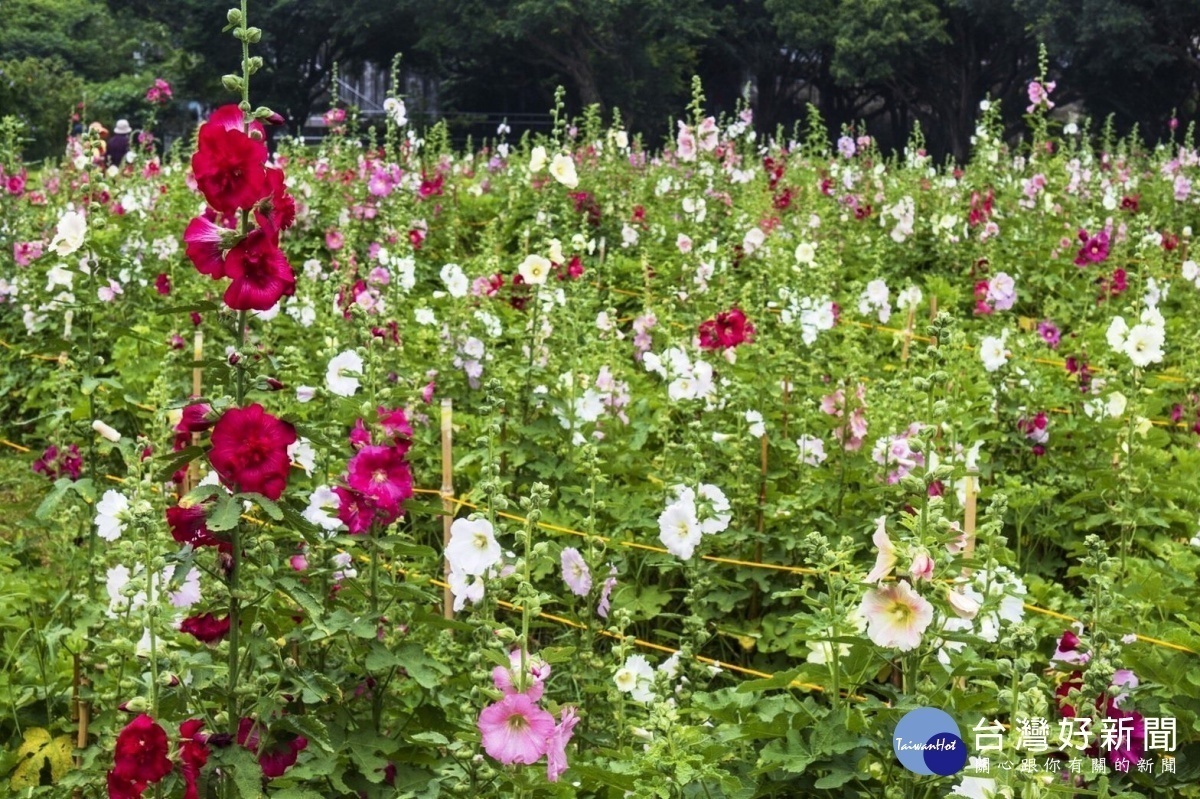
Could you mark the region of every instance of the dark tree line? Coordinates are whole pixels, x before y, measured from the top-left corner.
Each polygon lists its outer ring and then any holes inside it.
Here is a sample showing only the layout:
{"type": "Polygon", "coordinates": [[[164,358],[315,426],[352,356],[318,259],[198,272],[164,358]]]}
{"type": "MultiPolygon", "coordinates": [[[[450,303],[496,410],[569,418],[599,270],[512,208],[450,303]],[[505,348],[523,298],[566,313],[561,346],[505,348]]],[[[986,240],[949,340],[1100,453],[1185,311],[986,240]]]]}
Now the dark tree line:
{"type": "MultiPolygon", "coordinates": [[[[265,30],[260,51],[267,63],[254,82],[254,94],[293,120],[302,120],[323,102],[333,63],[351,73],[365,63],[387,65],[401,51],[407,68],[439,81],[442,111],[546,112],[560,83],[574,111],[590,104],[619,109],[628,125],[658,141],[687,102],[691,75],[702,77],[711,108],[732,111],[741,97],[751,100],[759,127],[791,126],[811,101],[833,129],[860,122],[886,146],[900,144],[919,122],[932,152],[966,155],[980,98],[1002,99],[1008,120],[1017,123],[1026,104],[1025,85],[1037,73],[1038,43],[1048,46],[1057,103],[1100,117],[1113,114],[1119,131],[1138,126],[1148,137],[1162,136],[1173,113],[1186,122],[1196,117],[1200,77],[1200,3],[1196,0],[253,0],[251,20],[265,30]]],[[[138,81],[160,72],[176,82],[177,95],[214,103],[223,99],[219,76],[237,68],[236,42],[221,34],[227,4],[204,0],[7,0],[0,21],[0,112],[53,119],[68,93],[83,91],[117,111],[136,106],[138,81]]]]}

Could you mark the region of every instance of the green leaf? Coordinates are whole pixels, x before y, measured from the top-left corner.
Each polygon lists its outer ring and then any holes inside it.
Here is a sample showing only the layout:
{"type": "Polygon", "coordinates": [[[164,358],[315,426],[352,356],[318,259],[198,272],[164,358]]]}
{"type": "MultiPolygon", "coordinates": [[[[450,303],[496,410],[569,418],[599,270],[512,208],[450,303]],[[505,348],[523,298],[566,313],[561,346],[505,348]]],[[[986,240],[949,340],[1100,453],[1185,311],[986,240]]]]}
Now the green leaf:
{"type": "Polygon", "coordinates": [[[550,647],[540,650],[539,654],[549,664],[561,663],[570,661],[576,651],[576,647],[572,646],[564,646],[560,647],[550,647]]]}
{"type": "Polygon", "coordinates": [[[49,518],[60,503],[69,488],[71,480],[67,477],[62,477],[57,480],[51,490],[39,505],[35,513],[36,518],[43,521],[49,518]]]}
{"type": "Polygon", "coordinates": [[[189,446],[178,452],[162,458],[155,459],[155,463],[158,469],[154,479],[159,482],[167,482],[175,472],[191,463],[195,459],[204,454],[203,448],[196,446],[189,446]]]}
{"type": "Polygon", "coordinates": [[[219,498],[206,519],[206,525],[210,531],[219,532],[231,530],[237,526],[241,513],[241,502],[230,495],[224,495],[219,498]]]}
{"type": "Polygon", "coordinates": [[[243,495],[248,498],[264,510],[270,518],[276,521],[280,521],[284,519],[283,511],[277,503],[262,495],[257,493],[248,493],[243,495]]]}
{"type": "Polygon", "coordinates": [[[451,672],[448,667],[426,655],[422,646],[411,642],[400,647],[396,653],[403,667],[412,678],[421,686],[428,689],[434,688],[440,684],[442,675],[447,675],[451,672]]]}
{"type": "Polygon", "coordinates": [[[364,661],[365,666],[369,672],[381,672],[385,670],[403,665],[399,658],[382,644],[377,641],[372,643],[370,650],[364,661]]]}
{"type": "Polygon", "coordinates": [[[776,673],[772,677],[746,681],[739,684],[736,689],[739,693],[743,693],[788,687],[800,672],[802,668],[798,668],[776,673]]]}

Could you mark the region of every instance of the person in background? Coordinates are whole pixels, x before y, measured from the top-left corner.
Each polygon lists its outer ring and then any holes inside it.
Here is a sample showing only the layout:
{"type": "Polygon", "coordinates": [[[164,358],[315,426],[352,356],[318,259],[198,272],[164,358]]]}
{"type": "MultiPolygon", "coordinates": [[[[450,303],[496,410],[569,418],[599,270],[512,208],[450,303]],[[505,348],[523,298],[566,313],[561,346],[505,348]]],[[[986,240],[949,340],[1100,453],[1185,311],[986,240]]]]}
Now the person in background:
{"type": "Polygon", "coordinates": [[[130,147],[130,139],[132,132],[130,124],[127,119],[118,119],[113,129],[113,134],[107,142],[107,154],[108,164],[120,168],[123,164],[130,147]]]}

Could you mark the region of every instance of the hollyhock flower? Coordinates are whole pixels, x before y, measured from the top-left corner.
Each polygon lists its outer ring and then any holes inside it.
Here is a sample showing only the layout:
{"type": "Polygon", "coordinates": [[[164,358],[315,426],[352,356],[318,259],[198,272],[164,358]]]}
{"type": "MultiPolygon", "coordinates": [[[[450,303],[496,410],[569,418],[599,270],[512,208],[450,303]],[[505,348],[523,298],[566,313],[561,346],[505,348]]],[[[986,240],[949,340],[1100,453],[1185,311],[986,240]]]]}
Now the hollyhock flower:
{"type": "Polygon", "coordinates": [[[545,682],[552,671],[551,666],[539,657],[525,653],[525,669],[527,677],[524,686],[524,690],[519,691],[518,678],[521,671],[522,653],[520,648],[509,651],[510,667],[496,666],[492,671],[493,683],[496,688],[506,695],[523,693],[536,703],[543,695],[545,682]]]}
{"type": "MultiPolygon", "coordinates": [[[[178,608],[189,608],[199,602],[201,598],[200,577],[200,571],[196,568],[192,568],[187,573],[183,581],[175,591],[167,591],[168,597],[173,607],[178,608]]],[[[166,566],[162,578],[164,586],[172,581],[174,566],[166,566]]]]}
{"type": "Polygon", "coordinates": [[[278,500],[286,486],[290,465],[287,449],[296,439],[295,427],[265,412],[261,405],[256,403],[244,408],[231,408],[224,413],[212,430],[209,458],[211,464],[224,483],[238,491],[259,493],[272,500],[278,500]]]}
{"type": "Polygon", "coordinates": [[[537,254],[529,254],[519,267],[518,271],[525,283],[532,285],[541,285],[545,283],[552,269],[552,263],[547,259],[537,254]]]}
{"type": "Polygon", "coordinates": [[[454,597],[453,609],[456,613],[462,611],[468,601],[472,604],[476,604],[483,600],[485,592],[485,584],[482,577],[468,575],[459,569],[452,568],[449,574],[447,582],[454,597]]]}
{"type": "Polygon", "coordinates": [[[206,644],[213,643],[226,637],[230,631],[231,623],[229,617],[219,618],[210,612],[202,615],[194,616],[184,619],[179,628],[180,632],[191,635],[199,641],[206,644]]]}
{"type": "Polygon", "coordinates": [[[827,456],[823,440],[819,438],[803,434],[796,442],[799,452],[799,461],[809,466],[816,467],[826,460],[827,456]]]}
{"type": "Polygon", "coordinates": [[[241,111],[236,105],[227,105],[217,110],[201,128],[198,140],[198,149],[190,161],[197,186],[210,206],[219,213],[230,214],[240,209],[250,209],[270,192],[266,172],[267,149],[263,141],[253,139],[241,129],[241,111]]]}
{"type": "Polygon", "coordinates": [[[169,743],[166,731],[148,715],[140,714],[124,727],[117,736],[114,752],[114,765],[112,772],[119,780],[135,783],[156,783],[172,772],[174,766],[169,758],[169,743]]]}
{"type": "Polygon", "coordinates": [[[533,764],[546,754],[549,738],[555,733],[555,723],[552,715],[539,707],[526,694],[510,694],[481,711],[478,723],[484,748],[488,755],[505,765],[520,764],[533,764]]]}
{"type": "Polygon", "coordinates": [[[677,502],[668,506],[658,518],[660,540],[670,553],[684,560],[691,558],[703,535],[701,527],[696,515],[696,509],[693,503],[677,502]]]}
{"type": "Polygon", "coordinates": [[[568,706],[560,711],[560,720],[547,742],[547,777],[550,782],[556,782],[568,768],[566,756],[566,747],[573,735],[573,730],[580,720],[574,707],[568,706]]]}
{"type": "Polygon", "coordinates": [[[217,546],[225,550],[231,546],[210,532],[206,525],[206,512],[203,505],[195,505],[190,507],[173,506],[166,509],[166,519],[173,539],[178,543],[196,548],[207,546],[217,546]]]}
{"type": "Polygon", "coordinates": [[[682,121],[679,121],[676,145],[676,156],[681,161],[689,162],[696,160],[696,141],[691,128],[682,121]]]}
{"type": "Polygon", "coordinates": [[[1136,367],[1146,367],[1153,363],[1161,362],[1164,356],[1163,347],[1165,340],[1165,330],[1159,325],[1138,324],[1129,329],[1125,342],[1124,351],[1136,367]]]}
{"type": "Polygon", "coordinates": [[[1055,324],[1049,320],[1043,320],[1038,324],[1037,331],[1045,343],[1052,349],[1057,349],[1061,341],[1061,333],[1055,324]]]}
{"type": "Polygon", "coordinates": [[[224,264],[224,277],[233,278],[224,295],[224,301],[231,309],[268,311],[284,296],[293,295],[295,287],[295,277],[286,257],[278,245],[278,232],[266,217],[260,214],[256,216],[260,226],[253,230],[227,254],[224,264]]]}
{"type": "Polygon", "coordinates": [[[41,456],[32,464],[32,470],[36,473],[44,474],[51,479],[56,479],[60,476],[67,476],[74,480],[78,480],[82,471],[82,459],[77,444],[71,444],[63,452],[53,445],[46,448],[41,456]]]}
{"type": "Polygon", "coordinates": [[[921,580],[927,581],[932,580],[935,565],[934,561],[927,551],[921,550],[914,555],[910,568],[909,574],[915,582],[921,580]]]}
{"type": "Polygon", "coordinates": [[[315,526],[330,533],[340,527],[342,523],[336,514],[340,507],[339,499],[335,490],[327,485],[322,485],[315,488],[310,496],[309,503],[302,514],[303,518],[315,526]]]}
{"type": "Polygon", "coordinates": [[[97,529],[97,534],[101,539],[111,542],[117,540],[126,527],[125,520],[117,518],[129,509],[129,500],[118,491],[110,489],[106,491],[101,499],[96,505],[96,513],[95,522],[97,529]]]}
{"type": "Polygon", "coordinates": [[[531,157],[529,167],[530,172],[537,173],[547,165],[548,157],[545,147],[539,145],[532,148],[531,153],[531,157]]]}
{"type": "Polygon", "coordinates": [[[347,439],[355,451],[372,444],[372,438],[362,419],[358,417],[347,439]]]}
{"type": "Polygon", "coordinates": [[[933,606],[911,588],[907,581],[903,580],[897,583],[876,587],[867,591],[860,604],[859,612],[867,621],[869,637],[877,646],[909,651],[919,646],[923,634],[931,622],[933,615],[933,606]]]}
{"type": "Polygon", "coordinates": [[[345,524],[350,534],[355,535],[361,534],[369,529],[375,518],[376,508],[367,498],[355,491],[340,486],[336,486],[332,489],[337,497],[337,516],[341,523],[345,524]]]}
{"type": "Polygon", "coordinates": [[[755,326],[748,322],[744,312],[735,306],[728,311],[718,313],[715,318],[701,323],[698,332],[701,349],[711,350],[723,348],[727,349],[736,347],[741,344],[753,341],[755,326]]]}
{"type": "Polygon", "coordinates": [[[413,495],[413,481],[410,468],[399,447],[363,446],[347,464],[347,482],[350,488],[362,496],[393,519],[402,512],[402,503],[413,495]]]}
{"type": "Polygon", "coordinates": [[[995,372],[1006,364],[1009,356],[1005,346],[1005,335],[1000,337],[988,336],[982,340],[979,351],[985,370],[989,372],[995,372]]]}
{"type": "Polygon", "coordinates": [[[396,440],[404,440],[411,439],[413,430],[404,410],[399,408],[391,410],[386,409],[381,405],[377,409],[379,423],[386,437],[396,440]]]}
{"type": "Polygon", "coordinates": [[[1027,91],[1030,104],[1027,108],[1027,113],[1032,113],[1038,108],[1043,107],[1047,110],[1053,109],[1055,105],[1049,98],[1049,94],[1053,92],[1056,86],[1056,82],[1052,81],[1046,82],[1044,85],[1038,81],[1031,81],[1027,87],[1027,91]]]}
{"type": "Polygon", "coordinates": [[[106,780],[108,799],[141,799],[146,786],[145,782],[133,782],[119,778],[113,771],[108,771],[106,780]]]}
{"type": "Polygon", "coordinates": [[[610,564],[610,569],[609,574],[602,587],[596,613],[601,619],[607,619],[611,607],[610,603],[611,599],[611,595],[617,584],[617,570],[615,565],[610,564]]]}
{"type": "Polygon", "coordinates": [[[1016,300],[1015,281],[1007,273],[999,272],[988,281],[987,298],[993,305],[994,309],[998,311],[1006,311],[1012,308],[1016,300]]]}
{"type": "Polygon", "coordinates": [[[326,386],[335,396],[350,397],[356,393],[360,385],[359,377],[363,374],[364,363],[362,357],[355,350],[347,350],[340,353],[330,360],[327,366],[326,375],[326,386]]]}
{"type": "Polygon", "coordinates": [[[26,241],[13,243],[13,256],[18,266],[27,267],[35,260],[41,257],[43,253],[43,241],[26,241]]]}
{"type": "Polygon", "coordinates": [[[190,719],[182,723],[179,730],[180,744],[180,772],[184,779],[185,787],[183,799],[200,799],[197,784],[200,771],[207,762],[210,752],[207,742],[208,736],[201,732],[204,724],[203,719],[190,719]]]}
{"type": "Polygon", "coordinates": [[[639,702],[648,702],[654,699],[653,683],[654,679],[654,671],[644,656],[635,654],[628,656],[624,664],[614,675],[614,682],[620,691],[630,694],[632,699],[639,702]]]}
{"type": "Polygon", "coordinates": [[[872,569],[864,579],[865,583],[878,583],[888,576],[895,566],[897,559],[897,552],[886,531],[886,516],[881,516],[876,519],[876,528],[872,540],[877,549],[877,560],[872,569]]]}
{"type": "Polygon", "coordinates": [[[155,279],[155,287],[157,294],[165,296],[171,294],[171,285],[169,276],[165,273],[159,273],[155,279]]]}
{"type": "Polygon", "coordinates": [[[304,736],[296,736],[284,741],[276,741],[265,747],[262,744],[262,734],[265,730],[262,725],[250,718],[242,718],[239,723],[237,743],[256,755],[264,777],[271,779],[282,776],[297,761],[299,753],[307,749],[308,741],[304,736]]]}
{"type": "Polygon", "coordinates": [[[578,179],[574,162],[570,155],[559,153],[554,156],[550,166],[550,173],[560,184],[572,189],[578,187],[578,179]]]}
{"type": "Polygon", "coordinates": [[[459,518],[451,524],[451,539],[445,550],[445,555],[452,567],[470,576],[481,576],[502,559],[502,550],[494,535],[492,524],[485,518],[471,519],[459,518]]]}
{"type": "Polygon", "coordinates": [[[1107,231],[1103,230],[1094,235],[1089,235],[1086,230],[1079,230],[1078,237],[1082,244],[1073,263],[1080,267],[1085,267],[1093,263],[1100,263],[1106,261],[1109,255],[1110,237],[1107,231]]]}
{"type": "Polygon", "coordinates": [[[214,425],[215,421],[212,417],[213,409],[208,403],[197,403],[183,407],[178,423],[174,427],[174,431],[182,433],[200,433],[208,430],[214,425]]]}
{"type": "Polygon", "coordinates": [[[215,279],[225,277],[223,251],[235,235],[234,231],[220,227],[204,215],[191,220],[184,233],[185,251],[188,257],[199,272],[215,279]]]}
{"type": "Polygon", "coordinates": [[[79,250],[82,245],[87,232],[87,223],[82,211],[67,210],[60,219],[57,226],[56,233],[49,246],[61,257],[65,257],[79,250]]]}
{"type": "Polygon", "coordinates": [[[402,99],[391,97],[384,99],[383,108],[388,119],[396,126],[401,127],[407,124],[406,106],[402,99]]]}
{"type": "Polygon", "coordinates": [[[574,548],[565,548],[561,555],[561,563],[564,581],[572,592],[578,596],[585,596],[590,592],[592,585],[591,574],[586,562],[578,550],[574,548]]]}

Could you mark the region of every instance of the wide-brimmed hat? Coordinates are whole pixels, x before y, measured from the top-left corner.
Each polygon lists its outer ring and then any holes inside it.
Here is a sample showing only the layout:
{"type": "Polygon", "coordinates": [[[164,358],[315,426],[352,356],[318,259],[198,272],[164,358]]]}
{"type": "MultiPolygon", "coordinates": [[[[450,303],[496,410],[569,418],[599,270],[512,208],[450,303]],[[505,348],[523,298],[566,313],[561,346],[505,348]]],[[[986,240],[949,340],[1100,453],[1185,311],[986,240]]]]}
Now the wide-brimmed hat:
{"type": "Polygon", "coordinates": [[[132,130],[129,122],[125,119],[118,119],[112,131],[117,134],[129,134],[132,130]]]}

